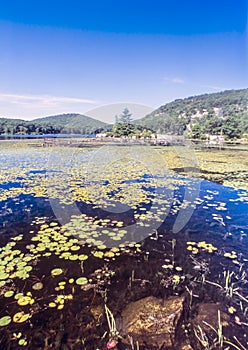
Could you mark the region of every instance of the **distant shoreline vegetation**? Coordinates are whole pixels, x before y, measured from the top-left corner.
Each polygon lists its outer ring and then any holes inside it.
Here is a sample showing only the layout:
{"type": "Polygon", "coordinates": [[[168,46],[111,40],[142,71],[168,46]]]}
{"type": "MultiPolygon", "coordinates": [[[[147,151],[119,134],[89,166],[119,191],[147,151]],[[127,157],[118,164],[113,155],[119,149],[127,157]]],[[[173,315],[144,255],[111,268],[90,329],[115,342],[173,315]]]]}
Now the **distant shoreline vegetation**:
{"type": "Polygon", "coordinates": [[[97,135],[95,134],[71,134],[67,133],[69,134],[0,134],[0,140],[9,139],[33,139],[52,138],[79,138],[77,137],[84,138],[93,138],[97,135]]]}
{"type": "Polygon", "coordinates": [[[36,135],[34,136],[41,135],[41,136],[48,135],[52,135],[50,136],[59,135],[94,135],[101,132],[109,130],[111,128],[98,127],[94,127],[90,125],[83,126],[82,128],[68,128],[64,126],[59,127],[55,125],[37,125],[32,122],[32,125],[27,122],[18,124],[11,119],[2,121],[3,118],[0,118],[0,135],[6,136],[10,135],[29,136],[36,135]]]}
{"type": "Polygon", "coordinates": [[[115,116],[115,124],[108,124],[90,117],[79,114],[65,114],[35,119],[31,121],[16,119],[0,118],[0,135],[4,136],[13,135],[41,136],[48,135],[89,135],[104,134],[110,137],[142,137],[149,138],[153,134],[184,135],[186,138],[204,140],[208,139],[209,135],[218,135],[222,137],[226,140],[233,140],[243,138],[248,139],[248,89],[230,90],[217,93],[195,96],[183,99],[179,99],[161,106],[153,112],[138,120],[132,120],[132,115],[126,107],[120,116],[115,116]]]}

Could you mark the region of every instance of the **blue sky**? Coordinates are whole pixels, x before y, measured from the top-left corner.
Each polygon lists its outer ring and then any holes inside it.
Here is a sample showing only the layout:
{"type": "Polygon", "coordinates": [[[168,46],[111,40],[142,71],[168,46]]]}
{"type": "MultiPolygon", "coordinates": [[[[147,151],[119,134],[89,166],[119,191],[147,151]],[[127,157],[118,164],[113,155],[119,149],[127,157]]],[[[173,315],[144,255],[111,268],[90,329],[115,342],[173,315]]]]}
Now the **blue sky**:
{"type": "Polygon", "coordinates": [[[114,114],[119,113],[124,106],[130,104],[130,110],[139,116],[169,101],[206,92],[210,93],[227,89],[246,88],[248,79],[247,58],[247,0],[163,1],[130,0],[122,1],[79,1],[74,0],[68,1],[24,1],[13,0],[0,3],[0,116],[30,119],[37,117],[70,112],[84,113],[108,121],[114,121],[114,114]],[[112,109],[98,107],[114,104],[112,109]]]}

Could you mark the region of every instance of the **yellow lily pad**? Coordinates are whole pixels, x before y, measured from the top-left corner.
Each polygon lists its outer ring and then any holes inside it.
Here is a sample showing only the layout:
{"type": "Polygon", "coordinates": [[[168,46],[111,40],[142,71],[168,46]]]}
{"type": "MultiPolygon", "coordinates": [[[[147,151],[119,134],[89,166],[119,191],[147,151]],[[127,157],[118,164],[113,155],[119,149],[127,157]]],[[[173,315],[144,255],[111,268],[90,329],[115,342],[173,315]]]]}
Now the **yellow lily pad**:
{"type": "Polygon", "coordinates": [[[62,274],[63,272],[64,271],[60,268],[56,268],[52,270],[51,271],[51,275],[53,276],[57,276],[62,274]]]}
{"type": "Polygon", "coordinates": [[[23,306],[30,304],[30,301],[33,299],[29,296],[24,296],[20,298],[19,297],[18,302],[17,300],[18,305],[23,306]]]}
{"type": "Polygon", "coordinates": [[[52,302],[50,302],[49,305],[49,307],[53,308],[57,306],[56,303],[52,302]]]}
{"type": "Polygon", "coordinates": [[[31,316],[30,314],[25,314],[23,311],[21,312],[16,313],[13,317],[13,322],[18,323],[22,323],[28,320],[31,316]]]}

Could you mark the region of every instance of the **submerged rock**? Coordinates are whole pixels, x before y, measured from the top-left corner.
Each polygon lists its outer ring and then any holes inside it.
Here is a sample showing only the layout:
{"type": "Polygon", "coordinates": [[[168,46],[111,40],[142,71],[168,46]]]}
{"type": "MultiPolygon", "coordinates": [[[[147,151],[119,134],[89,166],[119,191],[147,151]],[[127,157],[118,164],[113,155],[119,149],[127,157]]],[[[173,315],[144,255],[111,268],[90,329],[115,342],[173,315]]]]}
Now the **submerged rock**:
{"type": "Polygon", "coordinates": [[[207,333],[213,330],[212,329],[213,327],[216,331],[219,327],[218,322],[218,310],[220,310],[220,322],[222,326],[228,326],[230,320],[230,316],[224,312],[222,311],[223,307],[221,303],[204,303],[200,304],[198,309],[198,313],[194,319],[193,318],[193,323],[194,327],[196,327],[200,326],[203,331],[207,333]]]}
{"type": "Polygon", "coordinates": [[[165,300],[150,296],[131,303],[126,307],[122,313],[122,334],[128,343],[128,336],[133,338],[134,341],[138,341],[140,345],[152,348],[160,349],[163,347],[171,347],[175,342],[175,333],[178,322],[182,314],[183,308],[184,296],[180,297],[171,297],[165,300]]]}

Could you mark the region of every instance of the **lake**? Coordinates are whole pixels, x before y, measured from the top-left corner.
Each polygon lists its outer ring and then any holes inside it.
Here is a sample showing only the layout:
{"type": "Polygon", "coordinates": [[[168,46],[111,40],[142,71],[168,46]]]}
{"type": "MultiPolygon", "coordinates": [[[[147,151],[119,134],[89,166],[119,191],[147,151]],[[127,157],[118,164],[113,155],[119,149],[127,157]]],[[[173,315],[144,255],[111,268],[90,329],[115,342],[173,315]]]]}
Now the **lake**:
{"type": "MultiPolygon", "coordinates": [[[[182,147],[154,147],[146,145],[111,144],[100,145],[94,143],[78,145],[55,144],[50,147],[40,147],[39,142],[5,140],[0,142],[0,230],[1,234],[0,267],[0,349],[112,349],[247,349],[248,276],[248,191],[241,186],[245,181],[244,172],[242,179],[234,178],[236,186],[224,186],[204,179],[217,174],[217,169],[205,168],[206,176],[199,171],[202,159],[199,152],[189,145],[182,147]]],[[[211,161],[221,158],[223,163],[223,152],[216,149],[211,161]]],[[[237,160],[237,169],[233,166],[232,172],[241,173],[240,164],[237,160]]]]}

